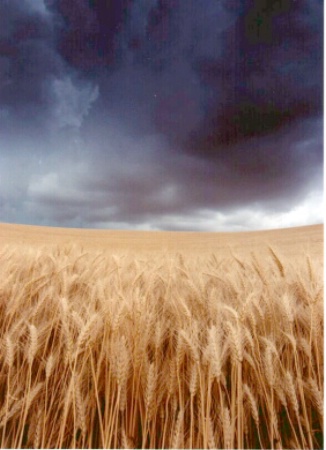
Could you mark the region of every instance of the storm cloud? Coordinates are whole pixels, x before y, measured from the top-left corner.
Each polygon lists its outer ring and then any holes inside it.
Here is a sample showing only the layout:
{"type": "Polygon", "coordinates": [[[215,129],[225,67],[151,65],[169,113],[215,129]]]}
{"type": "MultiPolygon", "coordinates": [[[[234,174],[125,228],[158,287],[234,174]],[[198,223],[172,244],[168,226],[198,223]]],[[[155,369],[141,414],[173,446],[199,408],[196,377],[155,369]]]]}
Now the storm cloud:
{"type": "Polygon", "coordinates": [[[323,6],[321,1],[259,0],[154,0],[145,2],[128,0],[5,0],[0,3],[0,221],[62,226],[191,230],[249,229],[321,222],[323,144],[322,65],[323,6]]]}

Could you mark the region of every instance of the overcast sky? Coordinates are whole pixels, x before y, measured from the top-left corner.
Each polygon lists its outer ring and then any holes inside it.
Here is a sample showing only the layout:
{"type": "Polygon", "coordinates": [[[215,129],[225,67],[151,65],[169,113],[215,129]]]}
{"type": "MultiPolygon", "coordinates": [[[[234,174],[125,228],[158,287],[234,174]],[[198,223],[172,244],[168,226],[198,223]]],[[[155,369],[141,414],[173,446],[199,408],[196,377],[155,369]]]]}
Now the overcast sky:
{"type": "Polygon", "coordinates": [[[323,2],[316,0],[0,0],[0,221],[5,222],[71,227],[170,230],[234,231],[302,225],[322,222],[323,172],[323,63],[322,58],[323,2]]]}

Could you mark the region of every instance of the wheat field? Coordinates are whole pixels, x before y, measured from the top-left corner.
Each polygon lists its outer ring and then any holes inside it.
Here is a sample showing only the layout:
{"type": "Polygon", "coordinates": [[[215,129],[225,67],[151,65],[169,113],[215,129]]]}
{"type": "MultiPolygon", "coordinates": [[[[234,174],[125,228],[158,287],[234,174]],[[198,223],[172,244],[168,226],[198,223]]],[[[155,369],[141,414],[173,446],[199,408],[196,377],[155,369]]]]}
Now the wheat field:
{"type": "Polygon", "coordinates": [[[11,243],[0,247],[0,380],[0,448],[323,448],[323,272],[321,259],[307,253],[295,258],[286,256],[274,246],[267,246],[264,252],[226,253],[184,254],[170,251],[134,254],[86,248],[78,244],[29,245],[18,246],[11,243]]]}

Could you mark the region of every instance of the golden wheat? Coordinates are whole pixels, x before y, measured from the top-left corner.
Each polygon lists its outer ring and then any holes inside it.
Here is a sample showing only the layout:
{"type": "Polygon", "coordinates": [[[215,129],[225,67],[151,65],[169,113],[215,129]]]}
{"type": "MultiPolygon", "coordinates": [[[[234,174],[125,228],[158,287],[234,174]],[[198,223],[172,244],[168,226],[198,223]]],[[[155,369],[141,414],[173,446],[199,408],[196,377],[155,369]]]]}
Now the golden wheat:
{"type": "Polygon", "coordinates": [[[242,260],[235,256],[220,258],[215,254],[203,258],[169,253],[135,257],[94,251],[85,252],[77,246],[59,245],[42,249],[8,247],[1,252],[0,319],[1,344],[0,349],[0,443],[2,448],[315,448],[323,447],[323,282],[321,265],[309,255],[290,261],[269,246],[268,257],[252,256],[242,260]]]}

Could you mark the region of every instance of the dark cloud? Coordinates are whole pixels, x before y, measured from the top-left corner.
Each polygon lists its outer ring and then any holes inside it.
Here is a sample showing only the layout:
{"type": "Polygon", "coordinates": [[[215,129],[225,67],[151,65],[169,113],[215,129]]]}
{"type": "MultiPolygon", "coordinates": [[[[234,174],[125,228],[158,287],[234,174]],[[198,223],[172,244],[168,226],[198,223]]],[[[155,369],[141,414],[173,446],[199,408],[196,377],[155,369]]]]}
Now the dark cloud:
{"type": "MultiPolygon", "coordinates": [[[[145,2],[126,0],[7,0],[0,3],[0,152],[6,156],[6,168],[15,163],[16,187],[11,186],[3,169],[2,182],[6,191],[0,199],[3,219],[29,220],[79,226],[110,224],[189,229],[191,217],[198,217],[198,229],[212,226],[206,216],[215,212],[226,214],[248,207],[271,212],[273,208],[281,213],[297,204],[313,190],[321,191],[322,158],[322,60],[323,6],[321,1],[287,0],[207,0],[204,5],[196,0],[152,0],[145,2]],[[24,173],[21,167],[22,155],[28,158],[24,173]]],[[[249,222],[246,213],[236,216],[249,222]]]]}
{"type": "Polygon", "coordinates": [[[218,59],[207,60],[198,65],[198,70],[204,82],[216,89],[223,87],[222,94],[209,105],[208,111],[197,132],[193,133],[194,143],[192,147],[195,151],[199,147],[212,156],[219,147],[231,146],[236,143],[247,140],[258,135],[268,135],[305,117],[312,117],[320,115],[322,110],[321,88],[322,84],[322,3],[298,1],[247,1],[245,10],[237,19],[234,25],[223,33],[223,56],[218,59]]]}
{"type": "Polygon", "coordinates": [[[42,108],[46,106],[49,101],[46,94],[45,83],[50,76],[60,73],[62,69],[60,58],[56,53],[53,47],[53,27],[49,18],[28,8],[28,3],[13,0],[0,2],[0,59],[0,103],[2,108],[8,108],[11,112],[24,117],[27,112],[34,108],[34,117],[36,121],[42,114],[42,108]]]}
{"type": "Polygon", "coordinates": [[[72,65],[93,73],[103,65],[113,70],[126,65],[126,60],[132,61],[131,65],[140,67],[146,79],[155,76],[157,92],[166,100],[158,108],[163,110],[154,125],[174,140],[179,131],[182,141],[191,128],[174,126],[172,119],[164,126],[168,116],[175,118],[195,109],[202,119],[191,137],[198,137],[198,146],[204,143],[208,148],[229,145],[255,136],[268,134],[301,118],[320,114],[322,107],[320,91],[322,80],[322,2],[308,2],[301,0],[254,1],[248,0],[241,2],[207,2],[204,9],[198,2],[192,1],[165,0],[149,2],[147,8],[126,0],[121,2],[61,0],[55,3],[57,12],[64,18],[66,25],[60,37],[59,49],[72,65]],[[194,95],[187,77],[191,78],[192,84],[201,83],[201,96],[194,95]]]}

